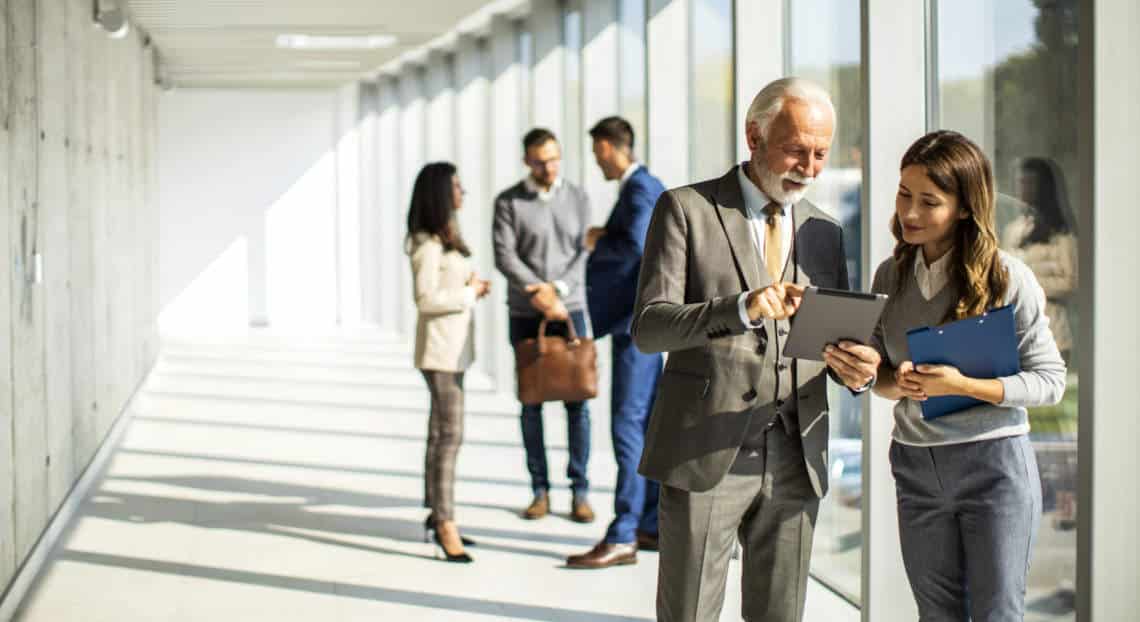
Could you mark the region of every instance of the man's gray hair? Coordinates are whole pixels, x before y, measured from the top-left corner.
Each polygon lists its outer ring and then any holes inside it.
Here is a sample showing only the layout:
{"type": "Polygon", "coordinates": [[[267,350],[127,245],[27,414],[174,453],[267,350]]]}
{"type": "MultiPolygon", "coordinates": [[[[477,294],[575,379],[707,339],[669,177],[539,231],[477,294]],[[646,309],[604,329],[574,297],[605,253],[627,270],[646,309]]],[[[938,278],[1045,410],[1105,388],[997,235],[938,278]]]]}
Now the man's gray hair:
{"type": "Polygon", "coordinates": [[[825,105],[832,117],[833,123],[837,122],[834,106],[828,91],[812,81],[795,77],[787,77],[769,83],[756,95],[747,112],[746,119],[746,127],[754,122],[758,124],[762,141],[767,141],[771,124],[782,109],[786,100],[797,99],[825,105]]]}

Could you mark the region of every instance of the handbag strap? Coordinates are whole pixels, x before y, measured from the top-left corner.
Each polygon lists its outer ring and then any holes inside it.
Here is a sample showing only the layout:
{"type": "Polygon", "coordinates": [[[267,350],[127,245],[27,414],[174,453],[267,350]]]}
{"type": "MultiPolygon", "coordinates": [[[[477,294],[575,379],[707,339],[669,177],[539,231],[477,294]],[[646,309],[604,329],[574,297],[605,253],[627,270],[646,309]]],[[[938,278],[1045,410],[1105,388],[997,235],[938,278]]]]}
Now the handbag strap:
{"type": "MultiPolygon", "coordinates": [[[[546,354],[546,329],[549,321],[544,316],[539,325],[537,339],[538,350],[540,355],[546,354]]],[[[569,338],[566,343],[570,347],[577,347],[582,341],[577,333],[575,326],[572,320],[569,317],[565,322],[567,326],[569,338]]]]}

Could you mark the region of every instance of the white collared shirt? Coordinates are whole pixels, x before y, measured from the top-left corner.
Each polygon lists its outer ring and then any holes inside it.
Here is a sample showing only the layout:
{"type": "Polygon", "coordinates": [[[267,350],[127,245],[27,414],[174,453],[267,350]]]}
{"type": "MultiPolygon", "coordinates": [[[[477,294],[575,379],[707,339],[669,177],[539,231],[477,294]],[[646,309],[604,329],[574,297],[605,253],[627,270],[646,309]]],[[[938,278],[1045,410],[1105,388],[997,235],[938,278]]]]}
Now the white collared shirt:
{"type": "Polygon", "coordinates": [[[619,193],[621,189],[623,189],[628,180],[635,174],[637,170],[641,168],[641,164],[637,162],[633,162],[623,173],[620,179],[619,186],[619,193]]]}
{"type": "Polygon", "coordinates": [[[916,252],[915,269],[915,274],[922,296],[928,301],[935,297],[949,282],[950,259],[953,254],[953,249],[928,266],[923,252],[921,248],[916,252]]]}
{"type": "MultiPolygon", "coordinates": [[[[738,167],[738,176],[742,191],[745,206],[748,213],[754,240],[761,258],[765,257],[766,246],[765,242],[767,222],[767,215],[764,210],[767,205],[773,202],[746,174],[745,165],[738,167]]],[[[792,249],[792,242],[794,205],[782,205],[781,231],[782,251],[782,264],[786,265],[792,249]]]]}
{"type": "Polygon", "coordinates": [[[543,189],[534,181],[533,177],[528,175],[523,181],[527,190],[535,194],[540,202],[546,202],[550,200],[556,192],[560,189],[563,184],[563,178],[557,177],[549,189],[543,189]]]}

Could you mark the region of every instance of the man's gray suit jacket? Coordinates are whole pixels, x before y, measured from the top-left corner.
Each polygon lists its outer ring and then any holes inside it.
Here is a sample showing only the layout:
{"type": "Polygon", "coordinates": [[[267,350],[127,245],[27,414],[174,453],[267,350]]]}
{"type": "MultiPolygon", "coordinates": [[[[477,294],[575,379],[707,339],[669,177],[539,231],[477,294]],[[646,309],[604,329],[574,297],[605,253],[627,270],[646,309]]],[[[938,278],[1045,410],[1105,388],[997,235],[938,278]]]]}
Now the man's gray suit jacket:
{"type": "MultiPolygon", "coordinates": [[[[817,495],[823,497],[828,487],[827,449],[829,437],[826,366],[820,362],[783,358],[782,350],[791,322],[764,321],[763,330],[744,327],[737,306],[740,293],[772,284],[752,236],[736,166],[722,177],[667,191],[658,199],[648,232],[640,274],[631,334],[641,352],[669,352],[649,424],[639,473],[675,488],[701,493],[714,487],[731,468],[754,415],[775,408],[797,422],[807,471],[817,495]]],[[[805,200],[794,205],[794,247],[783,279],[801,284],[846,290],[848,286],[842,234],[836,221],[805,200]]]]}

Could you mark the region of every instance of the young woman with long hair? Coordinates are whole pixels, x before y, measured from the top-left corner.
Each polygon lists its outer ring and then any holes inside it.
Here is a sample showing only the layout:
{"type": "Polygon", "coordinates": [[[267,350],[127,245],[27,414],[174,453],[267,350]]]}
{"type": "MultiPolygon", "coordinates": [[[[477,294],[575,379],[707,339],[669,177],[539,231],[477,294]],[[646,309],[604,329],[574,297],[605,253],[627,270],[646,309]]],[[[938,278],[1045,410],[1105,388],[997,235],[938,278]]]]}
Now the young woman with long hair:
{"type": "Polygon", "coordinates": [[[463,377],[474,358],[474,305],[489,293],[490,282],[477,278],[469,263],[470,252],[458,230],[454,214],[462,205],[464,193],[454,165],[444,162],[427,164],[416,177],[407,222],[406,250],[410,257],[414,281],[414,297],[418,312],[414,362],[425,378],[431,397],[431,405],[425,463],[425,507],[432,509],[424,525],[441,550],[445,560],[453,562],[472,562],[463,545],[472,543],[460,535],[454,516],[455,463],[463,432],[464,400],[463,377]]]}
{"type": "Polygon", "coordinates": [[[883,359],[874,391],[897,402],[890,458],[897,489],[899,527],[904,563],[922,620],[1022,621],[1027,573],[1041,512],[1041,486],[1033,449],[1028,439],[1029,421],[1026,408],[1059,402],[1065,387],[1065,367],[1049,328],[1043,291],[1026,264],[999,249],[995,226],[995,192],[993,172],[986,156],[975,144],[956,132],[936,131],[917,140],[903,157],[892,230],[897,242],[893,256],[878,266],[872,291],[890,295],[873,340],[883,359]],[[967,377],[951,366],[912,364],[905,334],[912,329],[977,316],[1003,305],[1013,305],[1021,371],[1013,376],[993,379],[967,377]],[[942,395],[966,395],[984,404],[930,420],[922,418],[921,402],[942,395]]]}

